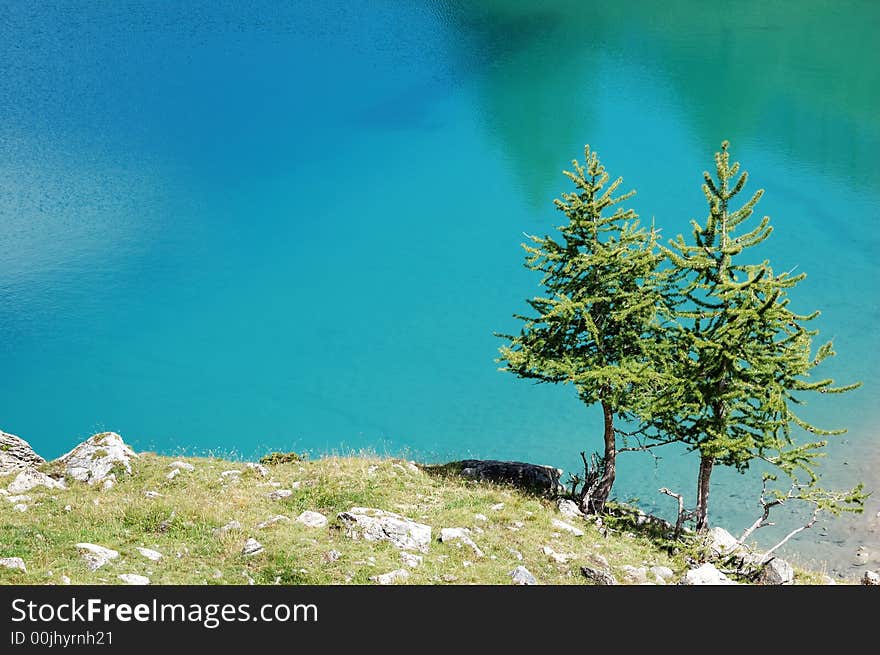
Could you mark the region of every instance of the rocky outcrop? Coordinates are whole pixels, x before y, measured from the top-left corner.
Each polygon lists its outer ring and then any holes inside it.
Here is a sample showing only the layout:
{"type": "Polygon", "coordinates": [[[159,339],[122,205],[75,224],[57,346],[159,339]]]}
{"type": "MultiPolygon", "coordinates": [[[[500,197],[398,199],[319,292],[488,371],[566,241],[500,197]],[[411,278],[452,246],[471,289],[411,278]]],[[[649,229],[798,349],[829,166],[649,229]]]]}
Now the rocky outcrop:
{"type": "Polygon", "coordinates": [[[91,485],[100,482],[114,474],[126,473],[131,475],[131,460],[137,457],[136,453],[127,445],[117,433],[111,432],[104,432],[92,436],[55,461],[64,465],[65,473],[74,479],[86,482],[91,485]]]}
{"type": "Polygon", "coordinates": [[[24,440],[14,435],[0,431],[0,476],[8,475],[22,469],[42,464],[45,460],[34,452],[30,445],[24,440]]]}
{"type": "Polygon", "coordinates": [[[738,583],[731,580],[711,563],[705,563],[697,568],[689,570],[678,584],[691,586],[696,585],[733,585],[738,583]]]}
{"type": "Polygon", "coordinates": [[[427,552],[431,541],[432,530],[430,526],[419,523],[405,517],[379,509],[371,508],[354,507],[348,511],[339,513],[337,518],[346,531],[346,535],[353,539],[362,538],[368,541],[387,541],[399,548],[427,552]]]}
{"type": "Polygon", "coordinates": [[[64,483],[56,480],[47,475],[32,468],[28,468],[21,471],[8,486],[7,489],[10,494],[21,494],[31,490],[39,486],[44,486],[50,489],[65,489],[64,483]]]}
{"type": "Polygon", "coordinates": [[[458,471],[462,476],[473,479],[498,483],[510,484],[518,488],[542,495],[555,496],[564,489],[560,481],[563,470],[551,466],[512,461],[486,460],[470,460],[455,461],[441,467],[448,471],[458,471]]]}
{"type": "Polygon", "coordinates": [[[588,580],[597,585],[616,585],[619,583],[616,579],[609,571],[602,569],[583,566],[581,570],[582,575],[588,580]]]}

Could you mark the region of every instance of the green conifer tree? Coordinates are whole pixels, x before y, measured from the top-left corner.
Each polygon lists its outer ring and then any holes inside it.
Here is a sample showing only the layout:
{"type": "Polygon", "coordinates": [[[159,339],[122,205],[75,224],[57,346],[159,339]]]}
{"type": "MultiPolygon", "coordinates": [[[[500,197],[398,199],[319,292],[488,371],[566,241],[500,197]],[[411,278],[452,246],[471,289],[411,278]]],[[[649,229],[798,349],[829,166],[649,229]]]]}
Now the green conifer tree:
{"type": "Polygon", "coordinates": [[[680,234],[664,251],[673,265],[672,282],[676,285],[674,311],[679,326],[672,334],[671,370],[678,383],[667,386],[655,402],[653,422],[669,440],[683,442],[700,454],[695,519],[699,532],[707,528],[710,479],[714,465],[734,466],[742,473],[755,459],[769,462],[793,477],[807,475],[811,486],[817,479],[812,464],[826,441],[796,443],[791,431],[794,425],[814,435],[841,434],[844,430],[823,430],[806,422],[795,413],[804,392],[840,393],[856,388],[859,384],[835,387],[832,379],[810,380],[811,371],[834,353],[831,342],[823,343],[813,355],[812,338],[819,332],[803,327],[819,314],[799,315],[790,310],[788,293],[806,274],[775,273],[767,260],[754,264],[742,263],[746,250],[764,241],[773,231],[767,215],[750,229],[742,230],[764,192],[758,189],[740,208],[731,208],[731,201],[744,189],[748,176],[744,171],[737,179],[740,163],[731,164],[726,140],[715,157],[715,178],[706,171],[702,188],[710,210],[703,226],[693,220],[693,243],[688,244],[680,234]]]}
{"type": "Polygon", "coordinates": [[[643,390],[655,377],[647,351],[660,299],[654,272],[661,257],[656,248],[656,232],[640,226],[636,212],[619,206],[636,191],[613,197],[623,178],[608,183],[609,176],[596,154],[586,145],[584,166],[573,160],[574,172],[563,172],[577,188],[553,202],[567,216],[567,223],[557,228],[562,238],[529,236],[531,244],[522,244],[526,252],[526,267],[543,274],[541,282],[546,295],[528,300],[535,316],[514,315],[524,322],[519,336],[498,334],[509,340],[497,361],[506,363],[504,369],[520,377],[553,383],[571,383],[585,405],[601,404],[603,416],[603,455],[588,460],[582,451],[585,473],[579,493],[580,506],[588,513],[602,512],[615,480],[618,432],[614,418],[637,416],[642,399],[652,396],[643,390]]]}

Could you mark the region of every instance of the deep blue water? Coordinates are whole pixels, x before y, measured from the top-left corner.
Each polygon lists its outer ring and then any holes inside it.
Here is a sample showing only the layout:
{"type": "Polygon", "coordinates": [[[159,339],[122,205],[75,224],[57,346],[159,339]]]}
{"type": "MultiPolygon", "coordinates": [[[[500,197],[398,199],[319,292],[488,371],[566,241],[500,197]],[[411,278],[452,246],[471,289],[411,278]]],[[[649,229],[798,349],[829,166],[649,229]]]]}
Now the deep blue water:
{"type": "MultiPolygon", "coordinates": [[[[466,456],[525,459],[576,468],[579,449],[599,449],[599,411],[581,406],[570,388],[533,385],[497,370],[495,332],[517,329],[512,317],[540,287],[522,265],[521,234],[550,230],[561,221],[550,201],[568,187],[560,172],[590,142],[610,170],[639,192],[631,204],[671,238],[705,215],[700,176],[723,138],[766,195],[758,210],[771,216],[776,230],[760,251],[777,269],[807,270],[809,277],[792,295],[796,309],[824,311],[817,325],[840,352],[823,370],[841,381],[862,380],[865,387],[844,397],[812,401],[805,415],[825,425],[850,427],[823,465],[827,484],[878,483],[878,300],[880,92],[874,37],[880,25],[880,6],[870,2],[740,3],[709,8],[698,2],[638,3],[418,2],[328,3],[3,2],[0,16],[0,428],[28,439],[45,457],[55,457],[97,430],[116,430],[138,449],[254,457],[272,449],[323,452],[368,449],[434,460],[466,456]]],[[[634,455],[622,463],[617,495],[667,512],[655,489],[664,485],[692,492],[696,470],[694,457],[674,453],[660,463],[634,455]]],[[[739,528],[755,515],[755,479],[721,471],[715,477],[713,520],[739,528]]],[[[859,542],[880,550],[876,498],[865,516],[833,524],[818,556],[845,563],[859,542]]],[[[814,554],[815,533],[798,543],[805,557],[814,554]]]]}

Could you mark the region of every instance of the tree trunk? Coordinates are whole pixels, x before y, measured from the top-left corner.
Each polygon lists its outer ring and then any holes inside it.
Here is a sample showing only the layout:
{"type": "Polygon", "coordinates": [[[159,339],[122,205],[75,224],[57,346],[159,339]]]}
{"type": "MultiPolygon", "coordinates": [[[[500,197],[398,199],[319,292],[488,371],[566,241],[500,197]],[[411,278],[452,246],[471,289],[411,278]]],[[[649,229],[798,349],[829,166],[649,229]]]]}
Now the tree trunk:
{"type": "Polygon", "coordinates": [[[602,513],[614,483],[616,472],[616,435],[614,429],[612,408],[608,403],[602,402],[604,425],[604,440],[603,473],[588,502],[590,512],[597,514],[602,513]]]}
{"type": "Polygon", "coordinates": [[[696,515],[696,530],[699,532],[705,532],[708,528],[708,507],[710,484],[710,478],[714,463],[714,457],[708,456],[701,456],[698,480],[696,515]]]}

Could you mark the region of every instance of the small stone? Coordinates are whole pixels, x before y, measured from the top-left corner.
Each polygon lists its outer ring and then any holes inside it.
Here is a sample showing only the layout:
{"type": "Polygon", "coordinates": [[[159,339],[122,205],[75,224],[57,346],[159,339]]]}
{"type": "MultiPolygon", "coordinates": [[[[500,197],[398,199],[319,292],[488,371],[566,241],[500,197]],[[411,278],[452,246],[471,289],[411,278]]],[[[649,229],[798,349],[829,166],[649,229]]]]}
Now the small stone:
{"type": "Polygon", "coordinates": [[[94,571],[103,566],[111,560],[116,558],[120,555],[117,551],[98,545],[87,543],[78,543],[75,547],[83,551],[82,556],[91,571],[94,571]]]}
{"type": "Polygon", "coordinates": [[[0,566],[8,569],[19,570],[25,573],[27,572],[25,564],[22,558],[18,557],[11,557],[7,558],[0,558],[0,566]]]}
{"type": "Polygon", "coordinates": [[[20,494],[22,495],[9,495],[6,497],[7,501],[14,504],[19,503],[32,502],[32,497],[28,495],[20,494]]]}
{"type": "Polygon", "coordinates": [[[223,577],[223,573],[218,569],[214,569],[216,570],[212,573],[212,578],[215,579],[220,579],[223,577]]]}
{"type": "Polygon", "coordinates": [[[403,563],[411,568],[415,568],[422,564],[423,560],[423,556],[415,554],[405,551],[401,551],[400,556],[403,563]]]}
{"type": "Polygon", "coordinates": [[[192,464],[179,460],[177,460],[169,464],[169,468],[183,470],[188,472],[192,472],[196,469],[192,464]]]}
{"type": "Polygon", "coordinates": [[[647,575],[647,569],[644,567],[635,567],[631,565],[624,565],[620,567],[620,569],[623,575],[624,582],[628,584],[643,584],[648,582],[647,575]]]}
{"type": "Polygon", "coordinates": [[[61,577],[61,581],[63,585],[70,585],[71,583],[71,579],[66,575],[62,575],[61,577]]]}
{"type": "Polygon", "coordinates": [[[67,512],[71,512],[72,510],[72,506],[70,505],[65,505],[64,507],[64,511],[67,512]]]}
{"type": "Polygon", "coordinates": [[[269,493],[267,497],[271,500],[280,500],[292,496],[293,492],[287,489],[279,489],[269,493]]]}
{"type": "Polygon", "coordinates": [[[326,516],[318,512],[307,510],[299,515],[296,519],[297,522],[311,528],[322,528],[328,525],[328,520],[326,516]]]}
{"type": "Polygon", "coordinates": [[[162,497],[161,494],[155,491],[154,491],[149,490],[144,492],[144,496],[150,498],[158,498],[162,497]]]}
{"type": "Polygon", "coordinates": [[[264,552],[264,547],[256,540],[250,537],[246,542],[242,550],[242,554],[245,556],[252,556],[257,555],[264,552]]]}
{"type": "Polygon", "coordinates": [[[513,584],[518,585],[537,585],[538,583],[533,574],[524,566],[520,565],[513,570],[509,574],[512,579],[513,584]]]}
{"type": "Polygon", "coordinates": [[[588,553],[586,558],[589,562],[602,569],[606,570],[610,570],[610,565],[607,559],[603,555],[595,553],[588,553]]]}
{"type": "Polygon", "coordinates": [[[467,528],[442,528],[439,540],[445,543],[452,542],[456,542],[459,546],[463,544],[470,547],[478,558],[484,557],[484,553],[474,542],[470,536],[470,530],[467,528]]]}
{"type": "Polygon", "coordinates": [[[148,559],[152,561],[158,561],[162,559],[163,555],[159,552],[148,548],[138,547],[137,550],[141,555],[148,559]]]}
{"type": "Polygon", "coordinates": [[[500,511],[504,509],[504,504],[503,502],[501,503],[497,503],[490,506],[490,510],[495,511],[500,511]]]}
{"type": "Polygon", "coordinates": [[[217,536],[221,536],[232,530],[241,530],[242,526],[240,522],[236,520],[233,520],[221,527],[214,530],[214,534],[217,536]]]}
{"type": "Polygon", "coordinates": [[[544,546],[541,551],[555,562],[561,564],[565,564],[576,556],[574,553],[558,553],[550,546],[544,546]]]}
{"type": "Polygon", "coordinates": [[[102,483],[102,490],[107,491],[112,489],[116,484],[116,478],[114,474],[112,474],[105,478],[102,483]]]}
{"type": "Polygon", "coordinates": [[[258,463],[246,463],[247,468],[253,471],[261,477],[269,477],[269,469],[263,465],[258,463]]]}
{"type": "Polygon", "coordinates": [[[864,574],[861,580],[861,584],[865,586],[880,586],[880,574],[870,570],[864,572],[864,574]]]}
{"type": "Polygon", "coordinates": [[[220,476],[224,479],[239,476],[241,475],[242,471],[237,469],[231,469],[233,470],[228,470],[221,472],[220,476]]]}
{"type": "Polygon", "coordinates": [[[264,529],[276,524],[280,522],[288,522],[290,521],[289,517],[282,515],[275,515],[264,521],[255,526],[259,529],[264,529]]]}
{"type": "Polygon", "coordinates": [[[451,583],[455,583],[458,579],[457,575],[452,574],[442,574],[441,578],[444,582],[451,583]]]}
{"type": "Polygon", "coordinates": [[[408,571],[404,569],[398,569],[387,573],[370,577],[369,579],[381,585],[391,585],[397,583],[395,582],[406,580],[410,575],[408,571]]]}
{"type": "Polygon", "coordinates": [[[13,510],[16,511],[21,512],[25,512],[28,510],[28,506],[26,504],[22,503],[18,503],[13,506],[13,510]]]}
{"type": "Polygon", "coordinates": [[[523,528],[525,524],[523,522],[519,521],[514,521],[513,523],[507,526],[508,529],[515,532],[518,531],[523,528]]]}
{"type": "Polygon", "coordinates": [[[581,518],[585,515],[583,513],[574,501],[567,499],[560,499],[558,502],[558,509],[562,515],[570,519],[576,519],[581,518]]]}
{"type": "Polygon", "coordinates": [[[337,518],[346,530],[345,534],[350,538],[355,539],[362,538],[368,541],[390,541],[396,548],[427,552],[431,541],[432,526],[419,523],[405,517],[379,509],[373,508],[353,507],[349,511],[338,513],[337,518]]]}
{"type": "Polygon", "coordinates": [[[486,522],[488,521],[488,517],[483,514],[478,513],[474,515],[475,520],[482,522],[486,522]]]}
{"type": "Polygon", "coordinates": [[[672,569],[668,567],[664,566],[652,566],[649,570],[652,574],[666,581],[670,580],[674,577],[674,573],[672,569]]]}
{"type": "Polygon", "coordinates": [[[170,481],[174,480],[180,473],[180,469],[175,468],[170,472],[166,475],[166,479],[170,481]]]}
{"type": "Polygon", "coordinates": [[[563,521],[554,518],[550,521],[554,527],[558,529],[569,533],[577,537],[584,536],[584,531],[563,521]]]}
{"type": "Polygon", "coordinates": [[[124,582],[129,585],[150,585],[150,580],[148,577],[136,574],[121,574],[117,577],[124,582]]]}
{"type": "Polygon", "coordinates": [[[587,579],[598,585],[606,585],[604,586],[618,585],[616,578],[607,570],[583,566],[581,569],[581,574],[587,579]]]}
{"type": "Polygon", "coordinates": [[[341,557],[342,553],[337,550],[333,549],[324,553],[323,558],[326,563],[330,563],[338,561],[341,557]]]}
{"type": "Polygon", "coordinates": [[[508,548],[508,552],[512,555],[519,561],[523,561],[523,556],[521,552],[512,548],[508,548]]]}

